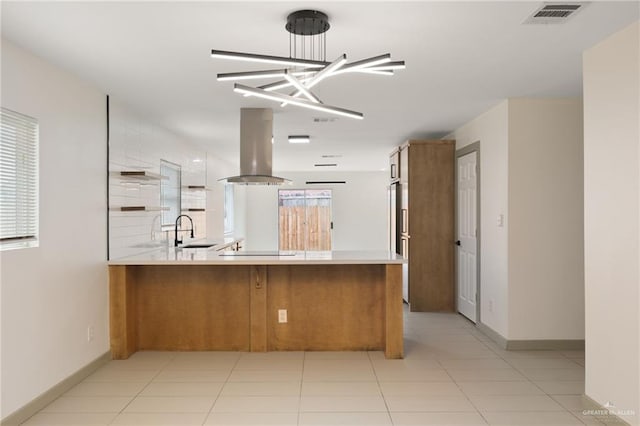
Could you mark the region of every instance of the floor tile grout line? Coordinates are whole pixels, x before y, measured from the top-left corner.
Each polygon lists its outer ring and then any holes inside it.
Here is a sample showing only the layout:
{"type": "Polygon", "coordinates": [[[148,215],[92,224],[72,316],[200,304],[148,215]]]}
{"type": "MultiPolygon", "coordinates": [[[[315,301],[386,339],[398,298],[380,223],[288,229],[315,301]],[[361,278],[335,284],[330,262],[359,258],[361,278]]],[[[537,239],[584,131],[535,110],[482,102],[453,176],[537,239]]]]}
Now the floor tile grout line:
{"type": "Polygon", "coordinates": [[[489,425],[489,422],[478,408],[460,386],[458,382],[455,379],[443,365],[443,367],[446,373],[464,396],[474,408],[476,411],[487,425],[489,425]]]}
{"type": "Polygon", "coordinates": [[[389,408],[388,404],[381,387],[379,378],[376,370],[373,364],[373,359],[372,361],[370,352],[367,352],[367,357],[374,374],[380,395],[385,406],[387,415],[392,426],[394,425],[393,417],[392,417],[390,408],[389,408]]]}
{"type": "MultiPolygon", "coordinates": [[[[522,369],[515,366],[506,358],[501,356],[501,360],[502,359],[506,362],[519,373],[526,378],[527,382],[531,383],[535,387],[541,391],[545,396],[553,401],[573,416],[573,414],[561,404],[550,394],[549,394],[543,389],[532,379],[522,371],[522,369]]],[[[564,355],[559,351],[552,351],[555,352],[560,352],[561,355],[564,355]]],[[[535,359],[533,358],[523,358],[526,359],[535,359]]],[[[562,357],[557,359],[563,359],[562,357]]],[[[579,419],[581,422],[583,420],[579,419]]],[[[554,359],[556,358],[551,358],[554,359]]]]}
{"type": "Polygon", "coordinates": [[[225,380],[222,385],[218,393],[214,399],[210,407],[203,420],[202,425],[204,426],[212,412],[214,407],[221,395],[232,374],[239,362],[242,354],[238,353],[232,367],[230,368],[225,380]]]}
{"type": "MultiPolygon", "coordinates": [[[[146,385],[135,395],[131,398],[127,404],[119,411],[109,424],[110,425],[112,425],[121,414],[123,414],[127,407],[129,407],[131,404],[151,383],[163,370],[170,362],[171,361],[167,361],[167,363],[162,367],[148,380],[146,385]]],[[[130,359],[130,356],[129,358],[126,359],[130,359]]]]}
{"type": "MultiPolygon", "coordinates": [[[[166,368],[168,366],[176,359],[180,352],[175,352],[167,361],[158,371],[137,394],[133,396],[129,402],[124,406],[120,412],[119,411],[109,424],[112,425],[121,414],[124,414],[124,410],[137,398],[140,397],[142,392],[149,387],[152,383],[163,371],[167,371],[166,368]]],[[[217,396],[209,410],[210,412],[217,399],[217,396]]],[[[205,415],[203,425],[208,416],[208,411],[205,415]]],[[[223,388],[218,392],[218,397],[221,392],[223,388]]],[[[192,396],[185,396],[188,397],[194,397],[192,396]]]]}
{"type": "Polygon", "coordinates": [[[302,371],[300,379],[300,383],[299,394],[298,403],[297,418],[296,425],[300,425],[301,410],[302,400],[302,392],[304,383],[304,379],[305,367],[307,355],[307,351],[303,351],[302,367],[302,371]]]}
{"type": "MultiPolygon", "coordinates": [[[[578,419],[581,423],[586,425],[587,423],[580,418],[572,411],[571,410],[567,410],[574,418],[578,419]]],[[[599,423],[604,425],[606,423],[604,423],[599,419],[595,416],[592,416],[594,420],[598,422],[599,423]]]]}

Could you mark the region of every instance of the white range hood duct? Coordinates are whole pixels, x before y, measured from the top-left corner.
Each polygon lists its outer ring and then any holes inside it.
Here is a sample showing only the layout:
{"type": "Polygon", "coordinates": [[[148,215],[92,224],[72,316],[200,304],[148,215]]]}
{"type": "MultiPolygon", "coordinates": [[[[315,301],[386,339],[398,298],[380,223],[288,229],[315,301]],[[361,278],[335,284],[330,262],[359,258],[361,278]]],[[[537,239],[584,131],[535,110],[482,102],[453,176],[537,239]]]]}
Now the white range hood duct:
{"type": "Polygon", "coordinates": [[[272,165],[273,111],[267,108],[241,108],[240,131],[240,175],[226,178],[221,180],[229,183],[245,185],[278,185],[290,182],[286,179],[272,175],[272,165]]]}

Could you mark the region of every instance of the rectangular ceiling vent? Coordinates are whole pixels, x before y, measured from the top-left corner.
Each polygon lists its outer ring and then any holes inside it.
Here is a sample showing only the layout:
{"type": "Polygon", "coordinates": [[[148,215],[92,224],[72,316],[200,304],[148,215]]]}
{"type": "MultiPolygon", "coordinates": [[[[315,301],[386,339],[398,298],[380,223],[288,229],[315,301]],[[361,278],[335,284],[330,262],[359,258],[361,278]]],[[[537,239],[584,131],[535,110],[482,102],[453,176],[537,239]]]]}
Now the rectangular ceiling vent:
{"type": "Polygon", "coordinates": [[[566,22],[571,17],[575,16],[579,10],[583,8],[585,4],[583,3],[547,3],[538,8],[538,9],[524,21],[524,24],[558,24],[566,22]]]}
{"type": "Polygon", "coordinates": [[[323,180],[325,181],[306,181],[305,183],[308,185],[316,185],[335,184],[345,184],[348,182],[344,181],[339,181],[337,180],[333,181],[327,180],[323,180]]]}

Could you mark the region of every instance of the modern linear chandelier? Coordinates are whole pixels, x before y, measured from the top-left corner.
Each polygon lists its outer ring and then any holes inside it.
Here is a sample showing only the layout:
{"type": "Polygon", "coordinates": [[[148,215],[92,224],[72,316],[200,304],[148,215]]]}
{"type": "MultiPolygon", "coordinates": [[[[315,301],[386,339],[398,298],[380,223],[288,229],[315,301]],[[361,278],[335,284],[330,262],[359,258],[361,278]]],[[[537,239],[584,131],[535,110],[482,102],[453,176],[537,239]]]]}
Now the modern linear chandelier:
{"type": "Polygon", "coordinates": [[[300,10],[290,14],[287,19],[286,29],[289,33],[289,57],[275,56],[217,50],[211,50],[211,57],[260,63],[280,65],[285,68],[266,70],[217,74],[217,81],[226,81],[275,79],[275,81],[255,87],[234,83],[234,91],[245,96],[254,96],[278,102],[283,106],[292,105],[359,119],[363,118],[363,113],[325,104],[310,90],[326,78],[347,73],[363,73],[381,75],[393,75],[394,70],[405,69],[405,61],[391,61],[391,54],[385,54],[349,63],[346,54],[342,54],[332,62],[326,61],[326,33],[330,27],[326,13],[314,10],[300,10]]]}

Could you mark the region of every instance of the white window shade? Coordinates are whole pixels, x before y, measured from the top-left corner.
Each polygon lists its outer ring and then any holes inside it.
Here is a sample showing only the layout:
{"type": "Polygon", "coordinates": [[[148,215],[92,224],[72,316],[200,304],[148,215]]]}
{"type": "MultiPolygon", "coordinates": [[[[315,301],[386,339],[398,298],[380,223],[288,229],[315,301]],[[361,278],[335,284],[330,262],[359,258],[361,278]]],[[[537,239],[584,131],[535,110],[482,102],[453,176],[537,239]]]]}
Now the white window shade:
{"type": "Polygon", "coordinates": [[[7,249],[38,246],[38,146],[39,132],[37,119],[4,108],[0,108],[0,249],[7,249]]]}

